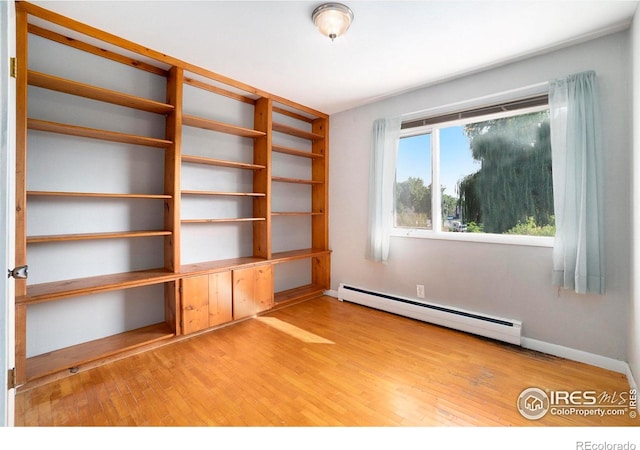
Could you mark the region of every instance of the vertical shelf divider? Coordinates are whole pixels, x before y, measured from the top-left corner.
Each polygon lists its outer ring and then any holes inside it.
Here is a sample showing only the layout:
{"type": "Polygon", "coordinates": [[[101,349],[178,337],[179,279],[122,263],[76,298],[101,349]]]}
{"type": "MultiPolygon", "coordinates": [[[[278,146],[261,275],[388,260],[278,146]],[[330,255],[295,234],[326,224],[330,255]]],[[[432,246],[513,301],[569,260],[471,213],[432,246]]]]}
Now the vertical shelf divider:
{"type": "MultiPolygon", "coordinates": [[[[164,193],[172,197],[165,200],[164,217],[164,229],[171,231],[171,235],[165,237],[164,244],[164,268],[175,273],[180,272],[181,262],[180,258],[181,232],[180,217],[181,203],[181,176],[182,112],[184,76],[184,69],[174,66],[169,71],[167,81],[166,95],[167,103],[175,107],[167,116],[165,128],[166,139],[173,143],[165,149],[164,180],[164,193]]],[[[179,283],[173,281],[165,284],[165,320],[176,334],[181,334],[179,306],[180,297],[179,292],[179,283]]]]}
{"type": "Polygon", "coordinates": [[[323,250],[328,249],[328,188],[327,184],[328,178],[328,155],[326,150],[328,147],[328,119],[321,118],[313,121],[312,128],[312,133],[325,135],[323,139],[314,140],[312,143],[312,153],[323,155],[323,158],[312,159],[312,181],[321,183],[312,185],[312,212],[317,214],[312,217],[312,247],[323,250]]]}
{"type": "Polygon", "coordinates": [[[271,232],[271,175],[272,157],[271,153],[272,141],[272,100],[267,98],[261,98],[256,101],[254,112],[254,129],[267,134],[254,140],[254,164],[263,165],[263,169],[255,170],[253,176],[253,191],[257,193],[264,193],[265,197],[258,197],[253,200],[253,217],[266,219],[254,222],[253,227],[253,256],[268,259],[272,257],[271,232]]]}
{"type": "MultiPolygon", "coordinates": [[[[323,135],[324,139],[314,140],[312,144],[312,153],[319,154],[324,158],[313,158],[312,163],[312,180],[322,182],[312,185],[312,211],[320,214],[312,216],[312,247],[321,250],[329,250],[328,219],[328,173],[329,163],[328,159],[329,137],[329,120],[325,118],[318,118],[312,124],[312,132],[323,135]]],[[[326,255],[314,257],[312,261],[312,284],[330,289],[330,257],[326,255]]]]}
{"type": "Polygon", "coordinates": [[[180,268],[180,185],[182,126],[182,110],[183,82],[184,74],[183,69],[174,66],[169,71],[167,82],[167,103],[175,106],[174,110],[167,115],[166,122],[166,139],[172,141],[172,145],[168,146],[165,152],[164,194],[172,196],[165,201],[165,209],[164,224],[165,230],[171,231],[172,235],[165,237],[164,259],[165,269],[174,272],[178,272],[180,268]]]}

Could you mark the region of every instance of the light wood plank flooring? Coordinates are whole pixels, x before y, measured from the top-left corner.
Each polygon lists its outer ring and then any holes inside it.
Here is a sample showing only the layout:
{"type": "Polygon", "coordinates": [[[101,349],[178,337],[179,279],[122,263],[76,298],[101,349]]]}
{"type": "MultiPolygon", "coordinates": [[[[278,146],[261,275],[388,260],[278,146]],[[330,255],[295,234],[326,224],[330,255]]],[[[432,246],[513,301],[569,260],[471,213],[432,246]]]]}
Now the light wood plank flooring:
{"type": "Polygon", "coordinates": [[[537,421],[524,419],[516,408],[517,397],[528,386],[552,390],[590,390],[620,393],[629,389],[626,377],[621,374],[538,353],[325,297],[319,297],[189,339],[136,355],[41,386],[19,392],[16,399],[16,426],[450,426],[638,426],[640,421],[629,417],[567,416],[548,415],[537,421]]]}

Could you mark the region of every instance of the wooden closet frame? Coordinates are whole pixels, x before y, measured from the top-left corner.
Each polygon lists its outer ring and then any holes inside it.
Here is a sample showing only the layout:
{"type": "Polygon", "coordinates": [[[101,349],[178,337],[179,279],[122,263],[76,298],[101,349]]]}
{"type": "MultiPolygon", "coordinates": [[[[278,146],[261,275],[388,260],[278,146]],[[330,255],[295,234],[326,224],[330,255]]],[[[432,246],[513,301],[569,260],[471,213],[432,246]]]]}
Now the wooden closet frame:
{"type": "Polygon", "coordinates": [[[17,278],[15,291],[16,343],[16,381],[21,388],[41,383],[183,338],[182,326],[180,280],[184,278],[269,265],[271,271],[274,265],[304,259],[311,260],[311,284],[273,294],[273,307],[313,298],[330,288],[330,255],[328,235],[328,171],[329,115],[205,69],[150,49],[29,3],[16,1],[17,61],[16,100],[16,266],[28,265],[27,246],[34,243],[74,240],[164,236],[164,267],[154,269],[45,283],[27,286],[27,280],[17,278]],[[111,194],[27,191],[27,133],[29,129],[155,147],[165,152],[164,177],[164,195],[111,194]],[[227,194],[253,196],[253,217],[232,220],[253,222],[253,256],[184,265],[180,263],[180,198],[185,195],[220,195],[225,193],[181,191],[181,165],[183,161],[253,170],[254,192],[227,194]],[[163,283],[165,290],[165,322],[32,357],[26,358],[27,305],[72,297],[163,283]],[[164,229],[133,232],[39,236],[26,236],[27,199],[31,196],[56,196],[142,198],[164,202],[164,229]],[[166,104],[28,70],[28,34],[33,34],[131,67],[167,77],[166,104]],[[166,119],[166,139],[157,139],[54,123],[27,117],[27,98],[29,85],[164,115],[166,119]],[[254,142],[254,162],[249,164],[186,156],[181,154],[182,130],[186,125],[251,138],[254,142]],[[182,97],[184,84],[207,90],[254,106],[254,128],[250,129],[183,114],[182,97]],[[311,217],[311,248],[272,253],[271,218],[277,215],[307,215],[311,217]],[[311,212],[277,212],[271,210],[271,186],[273,182],[311,185],[311,212]],[[276,152],[311,159],[311,180],[304,180],[271,176],[271,152],[276,152]],[[312,141],[311,152],[271,144],[274,131],[312,141]],[[311,132],[272,121],[275,112],[310,124],[311,132]],[[72,33],[73,38],[59,33],[59,26],[72,33]],[[38,25],[28,23],[30,15],[38,19],[38,25]],[[95,45],[96,40],[108,45],[108,50],[95,45]],[[77,33],[87,38],[88,43],[75,37],[77,33]],[[139,55],[144,61],[131,58],[130,53],[139,55]],[[202,82],[200,78],[211,80],[213,84],[202,82]],[[188,77],[185,73],[197,75],[197,79],[188,77]]]}

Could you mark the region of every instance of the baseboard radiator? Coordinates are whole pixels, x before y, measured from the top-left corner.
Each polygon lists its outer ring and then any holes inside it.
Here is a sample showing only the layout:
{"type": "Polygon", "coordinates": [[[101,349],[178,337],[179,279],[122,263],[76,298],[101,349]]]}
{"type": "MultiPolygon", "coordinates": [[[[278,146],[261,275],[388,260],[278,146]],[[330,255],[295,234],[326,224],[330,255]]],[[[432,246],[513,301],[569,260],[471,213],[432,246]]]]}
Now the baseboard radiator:
{"type": "Polygon", "coordinates": [[[505,319],[445,306],[373,291],[341,283],[338,292],[338,300],[354,303],[430,323],[498,340],[517,345],[521,345],[521,321],[505,319]]]}

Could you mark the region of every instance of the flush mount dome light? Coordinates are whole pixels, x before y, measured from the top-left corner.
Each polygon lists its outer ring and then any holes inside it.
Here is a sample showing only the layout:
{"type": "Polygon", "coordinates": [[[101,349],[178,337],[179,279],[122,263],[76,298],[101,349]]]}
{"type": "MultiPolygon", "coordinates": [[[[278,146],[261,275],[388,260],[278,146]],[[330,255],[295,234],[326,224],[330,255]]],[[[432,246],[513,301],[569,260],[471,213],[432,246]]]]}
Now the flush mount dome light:
{"type": "Polygon", "coordinates": [[[338,3],[326,3],[319,6],[313,11],[312,18],[315,25],[323,35],[330,37],[332,41],[337,37],[345,33],[353,20],[353,13],[350,8],[345,5],[338,3]]]}

